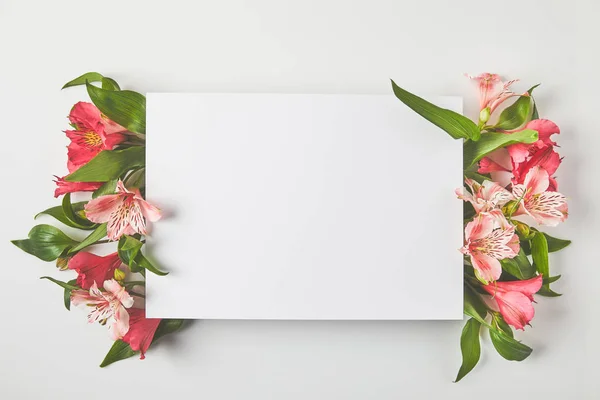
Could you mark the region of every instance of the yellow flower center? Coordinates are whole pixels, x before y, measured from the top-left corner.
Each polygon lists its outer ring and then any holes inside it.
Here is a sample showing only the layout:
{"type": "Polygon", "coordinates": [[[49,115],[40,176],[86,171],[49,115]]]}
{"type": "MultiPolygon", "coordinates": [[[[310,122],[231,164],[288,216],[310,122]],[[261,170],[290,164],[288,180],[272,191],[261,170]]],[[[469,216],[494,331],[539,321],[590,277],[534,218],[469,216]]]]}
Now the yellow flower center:
{"type": "Polygon", "coordinates": [[[84,139],[86,144],[87,144],[91,147],[100,147],[102,144],[102,139],[96,132],[92,131],[89,131],[84,134],[84,139]]]}

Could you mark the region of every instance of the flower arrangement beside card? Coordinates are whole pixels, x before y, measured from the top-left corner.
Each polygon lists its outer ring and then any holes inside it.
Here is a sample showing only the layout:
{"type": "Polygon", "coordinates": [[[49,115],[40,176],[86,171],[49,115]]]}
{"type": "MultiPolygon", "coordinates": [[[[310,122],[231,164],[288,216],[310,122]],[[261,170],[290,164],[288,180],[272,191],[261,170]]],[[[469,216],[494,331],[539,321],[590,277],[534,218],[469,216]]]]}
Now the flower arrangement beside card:
{"type": "Polygon", "coordinates": [[[147,233],[147,221],[155,222],[161,217],[160,210],[145,200],[145,137],[146,101],[144,96],[134,91],[122,90],[113,79],[91,71],[65,84],[63,88],[85,86],[92,103],[79,102],[72,107],[68,118],[72,129],[64,131],[70,140],[67,152],[68,175],[56,178],[55,197],[63,196],[62,204],[40,212],[35,216],[47,215],[72,228],[90,232],[82,241],[73,239],[54,226],[44,224],[33,226],[27,239],[11,241],[20,249],[47,262],[55,261],[60,271],[72,270],[77,273],[76,279],[61,281],[48,276],[41,277],[55,283],[64,289],[64,305],[69,311],[71,304],[89,309],[88,322],[106,325],[114,344],[99,366],[104,367],[112,363],[139,354],[143,360],[148,349],[158,338],[181,329],[184,320],[166,319],[149,319],[145,317],[144,291],[146,271],[159,275],[166,275],[141,252],[147,233]],[[104,257],[89,252],[91,246],[115,243],[117,251],[104,257]],[[71,203],[71,192],[91,192],[91,200],[71,203]],[[95,86],[97,81],[102,87],[95,86]]]}
{"type": "MultiPolygon", "coordinates": [[[[486,73],[471,78],[478,83],[480,94],[479,117],[477,123],[455,112],[438,107],[392,83],[394,94],[411,109],[446,132],[453,138],[463,140],[465,187],[457,189],[456,194],[464,203],[464,246],[458,250],[464,254],[464,313],[469,317],[461,335],[462,364],[455,381],[460,380],[474,368],[480,357],[480,333],[482,326],[488,328],[492,344],[500,355],[508,360],[523,361],[533,350],[514,338],[513,328],[523,330],[534,317],[534,294],[551,297],[558,296],[549,286],[561,276],[550,276],[549,253],[558,251],[569,245],[570,241],[555,238],[539,230],[537,226],[555,226],[567,218],[567,198],[560,193],[554,175],[562,160],[555,150],[556,144],[550,137],[560,132],[558,126],[548,119],[540,119],[532,92],[538,85],[521,94],[510,91],[516,81],[502,82],[498,75],[486,73]],[[515,99],[511,105],[506,106],[508,99],[515,99]]],[[[164,275],[141,251],[147,234],[147,223],[161,219],[160,210],[145,200],[145,143],[146,99],[139,93],[121,89],[113,79],[91,72],[68,82],[63,88],[85,86],[92,103],[80,102],[74,105],[69,114],[71,129],[64,132],[70,140],[67,153],[68,176],[56,177],[55,197],[63,196],[61,205],[50,208],[36,215],[48,215],[71,228],[90,232],[83,240],[74,240],[54,226],[43,224],[32,227],[27,239],[12,241],[18,248],[45,261],[55,261],[59,271],[74,270],[77,274],[75,279],[64,281],[44,276],[64,289],[64,305],[69,310],[71,304],[89,309],[88,322],[106,325],[114,343],[100,366],[105,366],[140,353],[143,360],[148,349],[158,338],[181,329],[183,320],[145,318],[144,304],[145,272],[164,275]],[[89,248],[101,244],[116,245],[116,252],[105,256],[94,255],[89,248]],[[91,199],[72,203],[71,192],[91,192],[91,199]]]]}
{"type": "Polygon", "coordinates": [[[482,325],[488,329],[491,341],[497,352],[507,360],[522,361],[531,354],[532,349],[514,338],[512,328],[524,330],[534,316],[534,294],[551,297],[561,296],[549,287],[561,276],[551,276],[549,268],[549,253],[558,251],[569,245],[570,241],[555,238],[532,226],[554,226],[566,220],[568,213],[566,197],[558,191],[558,185],[554,175],[562,160],[555,150],[556,144],[550,137],[561,132],[554,122],[539,117],[537,105],[532,94],[537,84],[521,95],[510,90],[517,80],[503,82],[498,74],[485,73],[478,76],[467,76],[478,83],[480,99],[478,123],[450,110],[440,108],[402,89],[392,81],[393,90],[397,98],[417,113],[449,134],[452,138],[464,140],[464,162],[465,188],[457,189],[458,198],[464,200],[465,244],[460,250],[464,255],[464,314],[469,317],[462,332],[461,347],[463,361],[456,378],[457,383],[476,366],[480,357],[480,333],[482,325]],[[515,100],[512,104],[497,112],[510,98],[515,100]]]}

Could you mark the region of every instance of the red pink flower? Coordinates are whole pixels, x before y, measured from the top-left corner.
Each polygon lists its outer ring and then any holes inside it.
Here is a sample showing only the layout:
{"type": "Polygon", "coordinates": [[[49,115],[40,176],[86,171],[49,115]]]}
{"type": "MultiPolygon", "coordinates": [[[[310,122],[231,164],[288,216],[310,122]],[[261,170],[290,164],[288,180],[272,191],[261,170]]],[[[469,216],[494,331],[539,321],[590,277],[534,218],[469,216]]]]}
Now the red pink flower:
{"type": "Polygon", "coordinates": [[[77,285],[84,289],[90,289],[94,283],[102,283],[113,278],[114,276],[114,271],[122,264],[117,252],[103,257],[87,252],[79,252],[69,260],[68,265],[69,269],[77,271],[78,275],[77,280],[77,285]]]}
{"type": "Polygon", "coordinates": [[[482,286],[490,295],[492,295],[498,306],[500,312],[507,323],[518,329],[524,330],[524,326],[528,324],[534,316],[535,312],[532,302],[534,301],[533,294],[539,291],[543,282],[543,277],[540,275],[531,279],[518,281],[496,282],[482,286]]]}
{"type": "Polygon", "coordinates": [[[129,310],[129,330],[122,340],[130,345],[131,349],[135,351],[140,351],[141,353],[140,359],[145,359],[145,353],[151,344],[161,319],[149,319],[145,318],[145,310],[133,308],[129,310]]]}

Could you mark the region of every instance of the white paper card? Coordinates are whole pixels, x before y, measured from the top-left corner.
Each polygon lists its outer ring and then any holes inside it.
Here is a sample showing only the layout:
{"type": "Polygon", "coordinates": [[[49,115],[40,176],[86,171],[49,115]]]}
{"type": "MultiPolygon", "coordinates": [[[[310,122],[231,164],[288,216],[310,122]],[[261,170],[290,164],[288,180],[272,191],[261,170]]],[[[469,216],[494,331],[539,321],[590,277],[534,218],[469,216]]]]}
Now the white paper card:
{"type": "MultiPolygon", "coordinates": [[[[163,278],[147,273],[147,316],[166,318],[227,319],[341,319],[345,320],[432,319],[462,319],[462,256],[457,249],[462,245],[462,202],[456,199],[455,188],[462,186],[462,144],[411,111],[392,95],[232,94],[174,94],[150,93],[147,97],[147,196],[164,210],[165,218],[152,226],[148,255],[171,274],[163,278]]],[[[429,100],[461,113],[462,101],[459,97],[439,97],[429,100]]]]}

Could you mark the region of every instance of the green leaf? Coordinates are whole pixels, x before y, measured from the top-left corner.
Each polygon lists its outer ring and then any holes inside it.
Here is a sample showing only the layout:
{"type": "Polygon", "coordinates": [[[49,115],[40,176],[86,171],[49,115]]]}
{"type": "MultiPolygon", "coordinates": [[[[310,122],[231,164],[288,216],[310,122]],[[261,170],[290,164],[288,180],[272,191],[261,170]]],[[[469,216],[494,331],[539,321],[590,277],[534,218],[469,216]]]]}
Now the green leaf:
{"type": "Polygon", "coordinates": [[[172,333],[178,330],[183,326],[184,320],[180,319],[163,319],[160,323],[157,329],[153,338],[152,343],[159,339],[165,335],[172,333]]]}
{"type": "Polygon", "coordinates": [[[461,342],[462,364],[457,375],[455,382],[459,382],[465,376],[476,366],[480,358],[481,349],[479,333],[481,325],[479,321],[472,318],[468,320],[463,329],[461,337],[461,342]]]}
{"type": "Polygon", "coordinates": [[[511,361],[521,361],[527,358],[531,354],[532,350],[531,348],[503,333],[493,330],[489,330],[491,340],[497,352],[504,358],[511,361]]]}
{"type": "Polygon", "coordinates": [[[503,110],[499,118],[498,122],[494,127],[495,129],[504,130],[510,130],[518,128],[526,122],[529,116],[531,109],[531,97],[527,95],[528,96],[520,96],[515,103],[503,110]]]}
{"type": "MultiPolygon", "coordinates": [[[[64,304],[67,310],[70,310],[71,300],[71,295],[72,289],[65,287],[64,292],[64,304]]],[[[75,286],[77,285],[75,285],[77,281],[78,280],[74,279],[67,282],[68,285],[75,286]]]]}
{"type": "Polygon", "coordinates": [[[94,227],[95,225],[94,223],[77,215],[74,210],[70,200],[70,193],[66,193],[63,198],[62,205],[63,214],[67,220],[71,223],[69,226],[81,229],[89,229],[94,227]]]}
{"type": "MultiPolygon", "coordinates": [[[[45,210],[35,215],[34,219],[36,219],[41,215],[48,215],[53,217],[65,225],[71,227],[85,230],[89,230],[94,229],[97,225],[90,223],[90,225],[83,225],[74,223],[66,216],[62,206],[56,206],[45,210]]],[[[84,201],[71,204],[71,207],[74,213],[77,214],[83,210],[84,206],[87,202],[84,201]]]]}
{"type": "Polygon", "coordinates": [[[105,76],[102,80],[102,89],[107,90],[115,91],[119,91],[121,89],[120,88],[117,82],[111,78],[105,76]]]}
{"type": "Polygon", "coordinates": [[[10,241],[15,245],[24,251],[35,256],[44,261],[54,261],[68,248],[75,246],[79,243],[66,235],[59,229],[50,225],[42,224],[32,228],[28,235],[28,239],[10,241]]]}
{"type": "Polygon", "coordinates": [[[92,232],[80,243],[75,247],[69,250],[69,254],[71,254],[81,250],[95,243],[103,238],[107,235],[107,222],[100,225],[92,232]]]}
{"type": "Polygon", "coordinates": [[[532,258],[537,271],[544,277],[550,277],[549,269],[548,250],[548,245],[547,241],[545,237],[542,232],[537,231],[531,240],[531,244],[532,258]]]}
{"type": "Polygon", "coordinates": [[[501,315],[501,314],[497,313],[493,313],[492,323],[494,328],[495,328],[501,331],[513,339],[514,335],[512,329],[505,321],[501,315]]]}
{"type": "Polygon", "coordinates": [[[487,315],[487,308],[485,304],[481,298],[469,285],[465,284],[464,287],[464,301],[463,305],[464,309],[464,314],[471,317],[484,324],[486,324],[485,319],[487,315]]]}
{"type": "Polygon", "coordinates": [[[549,285],[543,285],[540,289],[536,294],[539,295],[546,297],[559,297],[563,295],[561,294],[556,292],[549,288],[549,285]]]}
{"type": "Polygon", "coordinates": [[[499,148],[505,147],[512,144],[521,143],[535,143],[538,139],[538,135],[537,131],[531,130],[525,130],[509,134],[492,132],[483,134],[479,141],[466,141],[463,148],[464,166],[465,170],[490,153],[499,148]]]}
{"type": "Polygon", "coordinates": [[[543,283],[545,284],[549,284],[559,280],[561,277],[561,275],[555,275],[557,276],[549,277],[543,277],[543,283]]]}
{"type": "Polygon", "coordinates": [[[62,89],[75,86],[84,85],[88,82],[101,82],[104,77],[100,74],[96,72],[88,72],[70,81],[63,86],[62,89]]]}
{"type": "Polygon", "coordinates": [[[81,288],[75,285],[58,280],[48,276],[42,276],[44,277],[40,277],[40,279],[45,279],[49,280],[65,289],[72,290],[76,290],[81,289],[81,288]]]}
{"type": "Polygon", "coordinates": [[[106,182],[117,179],[128,171],[132,169],[141,167],[145,165],[145,151],[144,147],[138,146],[120,150],[106,150],[102,151],[86,164],[82,166],[71,174],[64,179],[72,182],[106,182]]]}
{"type": "Polygon", "coordinates": [[[536,102],[532,95],[533,90],[539,86],[541,85],[539,83],[528,90],[528,92],[531,97],[533,104],[532,120],[534,120],[539,119],[539,115],[536,102]]]}
{"type": "Polygon", "coordinates": [[[122,262],[129,266],[130,270],[135,263],[135,259],[144,243],[131,236],[127,235],[123,235],[120,239],[118,245],[118,254],[122,262]]]}
{"type": "Polygon", "coordinates": [[[157,268],[140,252],[136,256],[135,260],[135,264],[140,267],[145,269],[155,274],[160,276],[164,276],[168,274],[168,272],[166,272],[162,271],[157,268]]]}
{"type": "Polygon", "coordinates": [[[568,246],[572,243],[570,240],[566,240],[555,238],[549,235],[544,233],[544,235],[546,239],[548,247],[548,251],[549,253],[554,252],[556,252],[568,246]]]}
{"type": "Polygon", "coordinates": [[[88,83],[86,83],[87,90],[91,100],[98,109],[111,120],[117,123],[132,132],[145,134],[146,104],[146,100],[144,96],[134,91],[114,91],[102,89],[88,83]]]}
{"type": "Polygon", "coordinates": [[[116,185],[118,181],[118,179],[114,179],[106,182],[99,188],[95,191],[93,192],[92,197],[94,199],[100,196],[106,195],[109,194],[114,194],[116,191],[116,185]]]}
{"type": "Polygon", "coordinates": [[[500,261],[503,270],[507,272],[520,280],[529,279],[535,276],[536,267],[532,265],[526,255],[523,249],[521,249],[515,258],[509,259],[507,258],[500,261]]]}
{"type": "Polygon", "coordinates": [[[392,80],[393,91],[397,98],[418,114],[440,128],[448,133],[452,138],[457,139],[461,138],[468,139],[478,140],[481,135],[480,130],[474,122],[467,118],[451,110],[441,108],[401,88],[392,80]]]}
{"type": "Polygon", "coordinates": [[[116,340],[113,345],[109,351],[100,365],[101,369],[115,362],[132,357],[138,353],[137,351],[133,351],[129,345],[121,340],[116,340]]]}

